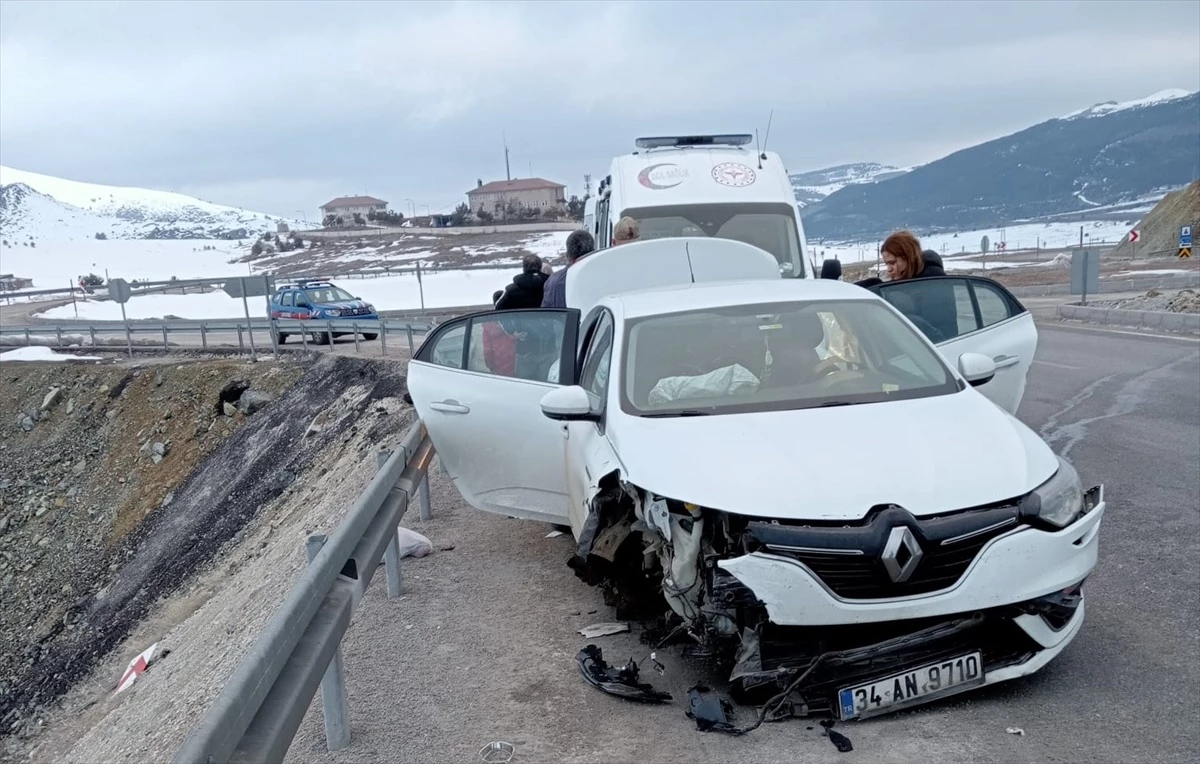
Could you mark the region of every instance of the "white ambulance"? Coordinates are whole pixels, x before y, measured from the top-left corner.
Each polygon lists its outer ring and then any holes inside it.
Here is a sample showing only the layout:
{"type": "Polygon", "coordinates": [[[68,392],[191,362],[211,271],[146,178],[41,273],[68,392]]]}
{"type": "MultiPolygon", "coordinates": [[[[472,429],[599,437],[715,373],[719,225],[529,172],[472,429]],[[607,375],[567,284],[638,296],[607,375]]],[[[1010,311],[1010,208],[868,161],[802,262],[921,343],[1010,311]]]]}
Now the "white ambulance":
{"type": "Polygon", "coordinates": [[[638,221],[642,240],[670,237],[717,237],[745,242],[765,250],[776,258],[783,278],[815,278],[798,209],[787,172],[776,152],[757,151],[749,134],[637,138],[638,152],[613,158],[610,174],[602,179],[597,195],[586,202],[584,225],[596,238],[597,249],[611,246],[613,226],[625,215],[638,221]]]}

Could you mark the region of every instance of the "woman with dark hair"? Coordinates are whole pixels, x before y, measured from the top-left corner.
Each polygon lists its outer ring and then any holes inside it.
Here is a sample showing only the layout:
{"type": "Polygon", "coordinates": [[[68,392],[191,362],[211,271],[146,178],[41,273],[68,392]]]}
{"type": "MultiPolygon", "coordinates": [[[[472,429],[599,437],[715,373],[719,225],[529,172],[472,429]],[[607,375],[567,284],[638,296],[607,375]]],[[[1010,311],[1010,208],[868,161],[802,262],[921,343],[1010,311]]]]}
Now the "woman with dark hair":
{"type": "Polygon", "coordinates": [[[881,247],[882,260],[887,269],[890,281],[896,281],[917,278],[937,277],[946,275],[940,256],[931,250],[922,251],[919,240],[910,231],[902,230],[889,235],[881,247]]]}

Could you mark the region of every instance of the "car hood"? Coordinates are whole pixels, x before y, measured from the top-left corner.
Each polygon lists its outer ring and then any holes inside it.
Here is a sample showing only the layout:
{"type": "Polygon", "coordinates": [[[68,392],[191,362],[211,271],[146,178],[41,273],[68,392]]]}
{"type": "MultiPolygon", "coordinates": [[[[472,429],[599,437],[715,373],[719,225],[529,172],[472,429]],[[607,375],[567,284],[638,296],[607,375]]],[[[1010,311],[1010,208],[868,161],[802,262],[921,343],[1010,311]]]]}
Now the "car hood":
{"type": "Polygon", "coordinates": [[[607,431],[629,482],[661,496],[738,514],[793,520],[855,520],[864,517],[873,506],[896,504],[921,517],[1011,499],[1031,491],[1053,475],[1058,466],[1054,453],[1034,432],[971,388],[953,394],[921,399],[791,411],[651,419],[625,416],[616,417],[607,431]]]}
{"type": "Polygon", "coordinates": [[[316,306],[316,309],[323,310],[334,309],[343,310],[364,308],[368,305],[365,301],[359,300],[350,300],[348,301],[343,301],[327,303],[321,303],[316,306]]]}

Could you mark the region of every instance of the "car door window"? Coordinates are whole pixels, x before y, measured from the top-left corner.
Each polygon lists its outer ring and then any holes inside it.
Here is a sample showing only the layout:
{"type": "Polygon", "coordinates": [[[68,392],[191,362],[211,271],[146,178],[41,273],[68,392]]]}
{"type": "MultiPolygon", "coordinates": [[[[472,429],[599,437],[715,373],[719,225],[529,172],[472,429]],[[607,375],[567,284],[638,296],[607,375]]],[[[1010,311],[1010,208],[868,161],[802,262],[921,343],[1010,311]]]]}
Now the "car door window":
{"type": "Polygon", "coordinates": [[[969,287],[965,279],[953,278],[929,278],[886,283],[874,288],[878,293],[908,318],[934,343],[941,343],[981,328],[976,314],[969,287]]]}
{"type": "Polygon", "coordinates": [[[601,407],[607,393],[614,332],[612,318],[606,312],[600,320],[592,341],[587,351],[582,367],[579,383],[595,399],[594,403],[601,407]]]}
{"type": "MultiPolygon", "coordinates": [[[[578,315],[578,310],[539,310],[492,311],[460,318],[442,325],[422,346],[413,360],[490,375],[559,384],[561,360],[566,344],[568,354],[573,357],[578,315]]],[[[574,378],[572,363],[566,363],[567,377],[574,378]]]]}
{"type": "Polygon", "coordinates": [[[972,281],[970,283],[978,308],[981,327],[987,327],[1006,320],[1019,313],[1005,296],[997,287],[982,281],[972,281]]]}
{"type": "Polygon", "coordinates": [[[284,292],[281,299],[281,304],[286,307],[293,307],[293,292],[284,292]]]}

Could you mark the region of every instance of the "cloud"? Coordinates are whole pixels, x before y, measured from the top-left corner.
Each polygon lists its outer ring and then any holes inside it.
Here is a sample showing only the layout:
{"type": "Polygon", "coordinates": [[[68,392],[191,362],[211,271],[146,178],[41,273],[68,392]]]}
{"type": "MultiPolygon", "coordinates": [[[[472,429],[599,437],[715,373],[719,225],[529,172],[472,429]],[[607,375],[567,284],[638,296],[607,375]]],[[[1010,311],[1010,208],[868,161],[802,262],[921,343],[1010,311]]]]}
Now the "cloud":
{"type": "Polygon", "coordinates": [[[505,172],[501,135],[506,133],[515,173],[548,175],[580,193],[582,173],[601,175],[613,154],[630,150],[637,134],[762,129],[774,109],[771,144],[795,171],[855,160],[911,164],[1102,100],[1136,98],[1167,87],[1200,88],[1200,11],[1191,3],[619,2],[564,3],[190,2],[7,2],[0,4],[0,148],[8,165],[92,181],[227,193],[238,198],[219,200],[291,215],[341,193],[370,193],[439,207],[459,200],[476,178],[495,179],[505,172]]]}

